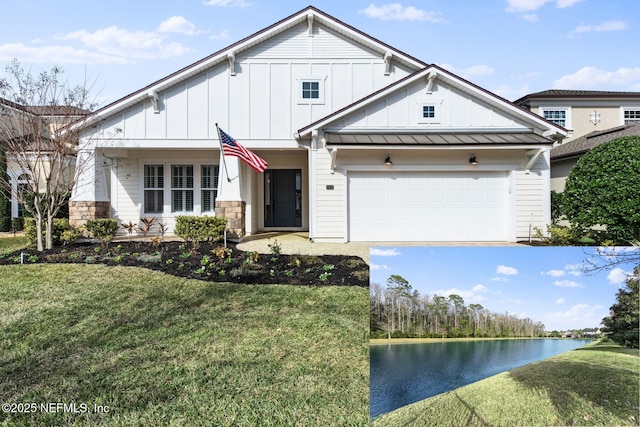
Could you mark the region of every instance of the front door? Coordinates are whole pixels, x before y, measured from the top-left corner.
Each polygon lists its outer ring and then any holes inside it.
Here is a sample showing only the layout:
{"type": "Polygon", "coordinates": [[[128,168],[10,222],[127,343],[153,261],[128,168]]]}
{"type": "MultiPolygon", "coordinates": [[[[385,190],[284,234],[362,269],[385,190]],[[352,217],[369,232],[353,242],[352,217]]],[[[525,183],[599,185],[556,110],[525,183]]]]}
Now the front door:
{"type": "Polygon", "coordinates": [[[265,171],[265,227],[301,227],[302,218],[301,211],[301,170],[297,169],[274,169],[265,171]]]}

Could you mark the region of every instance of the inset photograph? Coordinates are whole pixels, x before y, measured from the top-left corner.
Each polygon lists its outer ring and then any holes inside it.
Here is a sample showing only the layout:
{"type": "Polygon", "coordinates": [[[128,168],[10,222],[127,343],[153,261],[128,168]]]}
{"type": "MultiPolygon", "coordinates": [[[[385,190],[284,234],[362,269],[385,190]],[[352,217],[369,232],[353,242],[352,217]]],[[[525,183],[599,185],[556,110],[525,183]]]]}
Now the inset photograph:
{"type": "Polygon", "coordinates": [[[371,247],[370,324],[370,416],[375,426],[570,425],[637,425],[639,412],[638,289],[640,270],[640,248],[530,247],[404,247],[371,247]]]}

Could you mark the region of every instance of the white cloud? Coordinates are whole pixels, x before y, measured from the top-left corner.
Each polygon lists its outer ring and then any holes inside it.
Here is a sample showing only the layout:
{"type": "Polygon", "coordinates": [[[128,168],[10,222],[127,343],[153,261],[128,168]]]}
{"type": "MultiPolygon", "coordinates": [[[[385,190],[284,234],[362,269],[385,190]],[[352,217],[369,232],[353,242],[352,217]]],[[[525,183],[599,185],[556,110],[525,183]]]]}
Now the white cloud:
{"type": "Polygon", "coordinates": [[[386,270],[390,269],[389,266],[385,265],[382,265],[371,263],[370,268],[372,270],[386,270]]]}
{"type": "Polygon", "coordinates": [[[389,249],[385,249],[371,248],[370,251],[370,256],[386,256],[384,257],[393,256],[397,256],[401,255],[401,252],[394,248],[389,249]]]}
{"type": "Polygon", "coordinates": [[[612,270],[611,270],[607,277],[607,281],[608,280],[610,284],[618,285],[624,283],[627,279],[632,274],[631,272],[627,272],[620,268],[616,268],[612,270]]]}
{"type": "Polygon", "coordinates": [[[607,314],[606,309],[601,305],[578,304],[565,311],[560,311],[548,314],[546,318],[550,320],[561,329],[583,327],[592,327],[600,325],[601,321],[607,314]]]}
{"type": "Polygon", "coordinates": [[[488,75],[494,73],[494,68],[490,66],[481,64],[482,65],[476,65],[465,68],[459,68],[454,66],[450,64],[437,64],[447,70],[457,75],[466,79],[475,76],[488,75]]]}
{"type": "Polygon", "coordinates": [[[581,25],[577,27],[573,30],[572,34],[577,34],[593,32],[599,32],[620,31],[628,29],[629,27],[627,23],[623,21],[617,20],[612,20],[608,21],[605,21],[597,25],[581,25]]]}
{"type": "Polygon", "coordinates": [[[229,37],[228,31],[227,30],[223,30],[219,32],[219,33],[211,35],[210,38],[210,39],[215,40],[224,39],[228,39],[229,37]]]}
{"type": "Polygon", "coordinates": [[[558,304],[564,304],[565,300],[564,298],[560,298],[556,300],[555,303],[558,304]]]}
{"type": "Polygon", "coordinates": [[[582,288],[583,286],[582,284],[569,280],[560,280],[552,282],[554,283],[552,284],[559,287],[578,288],[582,288]]]}
{"type": "Polygon", "coordinates": [[[577,277],[581,276],[582,274],[583,265],[581,264],[567,264],[569,265],[565,265],[564,269],[567,273],[568,274],[577,277]]]}
{"type": "Polygon", "coordinates": [[[472,289],[473,292],[488,292],[489,290],[488,288],[483,285],[479,284],[475,286],[472,289]]]}
{"type": "Polygon", "coordinates": [[[535,14],[523,14],[522,17],[525,20],[529,22],[538,22],[539,20],[538,16],[535,14]]]}
{"type": "Polygon", "coordinates": [[[158,31],[162,33],[177,33],[189,35],[193,35],[201,33],[203,31],[197,31],[195,24],[189,21],[185,18],[181,16],[172,16],[166,20],[161,23],[158,28],[158,31]]]}
{"type": "Polygon", "coordinates": [[[244,8],[249,6],[252,4],[246,2],[242,0],[203,0],[203,4],[208,6],[225,7],[239,7],[244,8]]]}
{"type": "Polygon", "coordinates": [[[379,6],[372,4],[365,9],[359,11],[359,13],[371,18],[383,20],[412,21],[428,21],[434,23],[442,22],[443,20],[440,12],[431,12],[416,8],[413,6],[404,6],[399,3],[392,3],[379,6]]]}
{"type": "Polygon", "coordinates": [[[508,282],[508,279],[504,277],[494,277],[489,280],[493,281],[508,282]]]}
{"type": "Polygon", "coordinates": [[[584,0],[507,0],[508,8],[505,10],[508,12],[525,12],[539,9],[543,6],[548,3],[555,3],[557,8],[563,8],[570,7],[584,0]]]}
{"type": "Polygon", "coordinates": [[[554,277],[561,277],[565,275],[567,273],[563,270],[551,270],[549,271],[540,273],[543,275],[548,275],[554,277]]]}
{"type": "Polygon", "coordinates": [[[131,31],[119,28],[116,26],[111,26],[106,28],[91,32],[84,30],[75,31],[59,37],[61,40],[77,40],[87,47],[96,50],[102,54],[111,55],[124,58],[139,59],[144,59],[167,58],[182,55],[192,50],[178,43],[166,43],[163,36],[158,33],[139,30],[135,31],[131,31]]]}
{"type": "Polygon", "coordinates": [[[524,95],[532,93],[532,91],[528,83],[524,83],[521,87],[512,87],[508,85],[504,84],[492,89],[492,92],[505,99],[510,100],[514,100],[518,99],[524,95]]]}
{"type": "Polygon", "coordinates": [[[511,275],[516,275],[518,274],[518,270],[516,268],[510,267],[503,265],[499,265],[496,270],[497,275],[498,274],[511,275]]]}
{"type": "Polygon", "coordinates": [[[565,75],[553,82],[553,88],[558,89],[584,89],[596,87],[602,90],[614,87],[629,88],[640,83],[640,67],[630,68],[624,67],[614,71],[601,70],[590,66],[586,66],[572,74],[565,75]]]}
{"type": "Polygon", "coordinates": [[[128,62],[127,59],[120,56],[88,51],[84,49],[77,49],[69,46],[57,45],[40,46],[36,47],[31,46],[27,46],[21,43],[6,43],[0,45],[0,61],[9,62],[15,58],[19,58],[22,63],[67,63],[90,64],[124,64],[128,62]]]}
{"type": "Polygon", "coordinates": [[[461,296],[464,300],[465,304],[472,303],[477,303],[485,300],[486,298],[478,293],[477,291],[471,290],[463,290],[455,288],[444,290],[438,290],[434,291],[434,295],[438,295],[448,297],[453,294],[461,296]]]}

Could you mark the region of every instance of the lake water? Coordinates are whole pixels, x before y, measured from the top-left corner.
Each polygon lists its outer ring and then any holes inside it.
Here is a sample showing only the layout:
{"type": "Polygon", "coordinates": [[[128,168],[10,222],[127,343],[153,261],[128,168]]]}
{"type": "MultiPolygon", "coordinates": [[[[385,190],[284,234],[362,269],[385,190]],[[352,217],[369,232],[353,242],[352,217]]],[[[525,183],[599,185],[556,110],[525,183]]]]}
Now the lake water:
{"type": "Polygon", "coordinates": [[[370,417],[375,417],[415,402],[533,362],[584,346],[591,341],[587,340],[557,339],[512,339],[510,340],[489,340],[406,344],[374,345],[370,347],[370,417]]]}

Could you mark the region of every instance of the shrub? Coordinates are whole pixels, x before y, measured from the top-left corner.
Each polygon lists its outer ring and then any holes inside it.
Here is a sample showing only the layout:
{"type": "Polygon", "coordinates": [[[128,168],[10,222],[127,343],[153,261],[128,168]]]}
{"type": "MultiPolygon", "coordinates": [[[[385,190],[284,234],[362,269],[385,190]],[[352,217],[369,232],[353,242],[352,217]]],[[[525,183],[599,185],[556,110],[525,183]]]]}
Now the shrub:
{"type": "Polygon", "coordinates": [[[77,228],[73,227],[70,227],[70,229],[63,231],[60,238],[62,242],[64,245],[72,243],[76,241],[81,235],[81,230],[77,228]]]}
{"type": "Polygon", "coordinates": [[[640,191],[640,136],[630,136],[616,139],[593,148],[580,158],[568,176],[562,199],[562,212],[576,228],[589,228],[597,226],[606,226],[606,234],[600,237],[622,244],[627,244],[632,240],[640,238],[640,191]]]}
{"type": "MultiPolygon", "coordinates": [[[[63,240],[62,237],[63,233],[72,229],[69,223],[68,219],[60,218],[54,218],[52,225],[52,232],[53,234],[52,239],[53,245],[60,245],[63,240]]],[[[31,247],[36,247],[37,241],[36,220],[27,216],[24,220],[24,225],[25,235],[28,240],[28,245],[31,247]]],[[[43,239],[46,239],[46,229],[43,221],[42,227],[43,239]]]]}
{"type": "Polygon", "coordinates": [[[106,245],[114,238],[117,232],[118,228],[118,224],[116,219],[107,218],[109,219],[96,219],[88,220],[86,224],[86,228],[92,237],[98,239],[106,245]]]}
{"type": "Polygon", "coordinates": [[[226,227],[227,219],[223,217],[207,217],[185,216],[178,216],[176,219],[176,225],[174,231],[176,235],[191,243],[195,249],[200,242],[216,242],[222,240],[226,227]]]}
{"type": "Polygon", "coordinates": [[[24,217],[16,217],[11,219],[11,230],[14,231],[20,231],[24,230],[25,225],[24,221],[24,217]]]}

